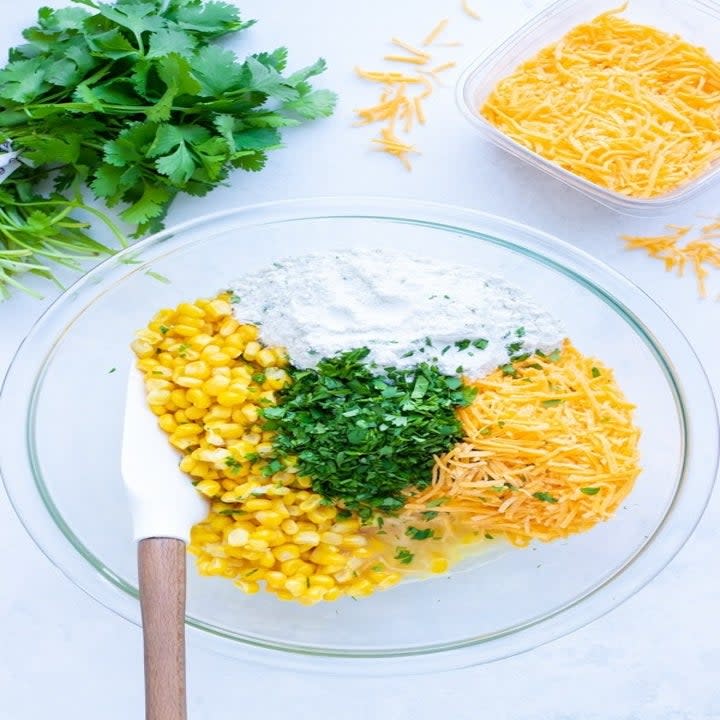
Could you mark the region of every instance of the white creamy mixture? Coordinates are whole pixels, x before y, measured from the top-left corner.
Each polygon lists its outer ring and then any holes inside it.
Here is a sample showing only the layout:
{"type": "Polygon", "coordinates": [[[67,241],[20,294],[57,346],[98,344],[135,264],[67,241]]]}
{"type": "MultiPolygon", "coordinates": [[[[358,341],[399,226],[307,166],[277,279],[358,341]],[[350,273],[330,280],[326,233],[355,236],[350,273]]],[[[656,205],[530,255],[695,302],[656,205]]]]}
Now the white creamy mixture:
{"type": "Polygon", "coordinates": [[[234,314],[239,321],[259,325],[263,343],[285,347],[295,367],[311,368],[321,359],[352,348],[367,347],[371,352],[367,362],[376,362],[378,366],[411,367],[423,361],[434,363],[446,374],[462,373],[480,378],[519,355],[540,350],[547,353],[559,347],[564,335],[557,321],[520,290],[500,278],[485,275],[474,268],[382,250],[324,252],[285,259],[264,270],[238,279],[231,287],[235,295],[234,314]]]}

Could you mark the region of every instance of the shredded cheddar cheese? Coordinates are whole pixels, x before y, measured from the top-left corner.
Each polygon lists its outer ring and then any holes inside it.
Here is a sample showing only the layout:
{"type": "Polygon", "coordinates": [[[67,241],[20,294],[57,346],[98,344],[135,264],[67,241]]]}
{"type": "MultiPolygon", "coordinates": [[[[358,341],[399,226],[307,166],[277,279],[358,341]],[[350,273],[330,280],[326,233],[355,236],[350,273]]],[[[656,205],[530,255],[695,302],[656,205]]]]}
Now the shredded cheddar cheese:
{"type": "Polygon", "coordinates": [[[441,20],[426,37],[423,41],[423,46],[428,46],[432,44],[444,31],[447,27],[450,19],[446,18],[441,20]]]}
{"type": "MultiPolygon", "coordinates": [[[[354,110],[358,119],[355,125],[366,125],[374,123],[385,123],[378,136],[372,139],[378,150],[397,158],[407,170],[411,170],[410,155],[419,153],[412,144],[397,136],[398,129],[407,134],[411,132],[415,124],[423,125],[427,122],[423,104],[433,91],[433,80],[439,84],[438,74],[455,67],[456,63],[452,61],[443,62],[427,70],[421,70],[420,66],[426,66],[432,59],[431,54],[397,37],[392,37],[390,43],[410,54],[390,54],[383,56],[386,61],[418,66],[416,74],[404,73],[396,71],[371,71],[360,68],[355,69],[357,75],[365,80],[382,84],[384,88],[377,103],[371,106],[354,110]],[[423,90],[416,94],[412,94],[408,87],[422,84],[423,90]]],[[[449,21],[445,19],[436,25],[423,42],[424,46],[431,45],[447,27],[449,21]]]]}
{"type": "Polygon", "coordinates": [[[710,272],[708,268],[720,269],[720,245],[712,241],[720,239],[720,218],[702,227],[697,237],[683,245],[678,244],[693,230],[692,226],[667,225],[668,233],[655,236],[642,236],[622,235],[626,248],[644,250],[649,256],[662,261],[667,272],[675,271],[681,278],[689,265],[696,277],[699,295],[702,299],[707,297],[706,279],[710,272]]]}
{"type": "Polygon", "coordinates": [[[466,15],[471,17],[476,20],[481,20],[482,18],[480,14],[470,6],[468,0],[462,0],[462,8],[466,15]]]}
{"type": "Polygon", "coordinates": [[[704,50],[674,35],[618,17],[624,6],[575,27],[558,42],[544,49],[496,85],[479,112],[502,133],[539,155],[586,180],[626,196],[646,199],[666,194],[708,170],[720,157],[720,64],[704,50]]]}
{"type": "Polygon", "coordinates": [[[431,487],[409,499],[405,512],[414,514],[428,508],[466,520],[475,528],[523,547],[533,540],[550,541],[588,530],[612,515],[629,492],[640,470],[637,446],[640,432],[632,423],[633,405],[626,400],[614,379],[612,371],[593,358],[585,357],[566,340],[558,360],[533,357],[516,363],[514,376],[499,370],[482,379],[469,383],[479,391],[472,405],[458,411],[466,437],[448,453],[436,459],[431,487]]]}

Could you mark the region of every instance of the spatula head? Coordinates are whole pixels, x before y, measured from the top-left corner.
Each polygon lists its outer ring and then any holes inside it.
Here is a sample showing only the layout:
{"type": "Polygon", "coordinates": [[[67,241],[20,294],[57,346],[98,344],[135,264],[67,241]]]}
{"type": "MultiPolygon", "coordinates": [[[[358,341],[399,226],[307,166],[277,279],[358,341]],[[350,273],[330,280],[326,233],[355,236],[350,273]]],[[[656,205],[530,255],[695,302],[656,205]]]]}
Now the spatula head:
{"type": "Polygon", "coordinates": [[[175,538],[188,542],[191,526],[208,515],[208,502],[194,488],[188,475],[181,471],[179,467],[181,456],[169,443],[167,437],[157,424],[157,419],[147,405],[144,381],[139,371],[133,367],[129,369],[128,377],[123,436],[121,469],[131,508],[135,540],[151,537],[166,537],[175,538]]]}

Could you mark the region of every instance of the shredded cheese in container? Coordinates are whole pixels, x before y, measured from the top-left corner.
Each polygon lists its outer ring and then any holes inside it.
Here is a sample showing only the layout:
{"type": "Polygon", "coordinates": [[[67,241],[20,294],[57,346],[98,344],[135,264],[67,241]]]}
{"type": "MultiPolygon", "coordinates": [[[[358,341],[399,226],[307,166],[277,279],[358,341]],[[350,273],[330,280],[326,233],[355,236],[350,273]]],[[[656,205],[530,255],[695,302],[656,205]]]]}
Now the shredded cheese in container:
{"type": "Polygon", "coordinates": [[[720,64],[704,49],[691,44],[680,37],[618,17],[624,6],[575,27],[554,45],[548,46],[497,84],[479,112],[498,130],[525,147],[569,171],[607,189],[630,197],[649,198],[666,194],[709,169],[720,157],[720,64]]]}

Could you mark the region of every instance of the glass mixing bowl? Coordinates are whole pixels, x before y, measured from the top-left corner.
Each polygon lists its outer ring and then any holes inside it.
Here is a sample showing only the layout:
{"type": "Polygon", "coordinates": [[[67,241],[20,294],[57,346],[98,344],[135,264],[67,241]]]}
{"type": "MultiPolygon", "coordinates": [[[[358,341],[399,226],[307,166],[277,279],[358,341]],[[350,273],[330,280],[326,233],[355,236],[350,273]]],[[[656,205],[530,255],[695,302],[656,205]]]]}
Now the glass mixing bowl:
{"type": "Polygon", "coordinates": [[[190,638],[233,656],[304,670],[373,673],[430,671],[489,661],[529,649],[582,626],[628,598],[665,566],[686,540],[701,516],[714,482],[718,449],[717,418],[709,384],[690,346],[670,320],[646,295],[617,273],[578,250],[546,234],[517,223],[470,210],[402,200],[341,198],[282,202],[232,210],[194,220],[146,239],[91,271],[52,305],[23,342],[7,375],[0,400],[0,417],[4,418],[0,464],[12,503],[33,539],[67,577],[114,612],[139,624],[135,551],[119,468],[122,418],[131,339],[158,308],[217,292],[232,278],[283,257],[319,250],[355,247],[383,247],[463,262],[503,276],[532,294],[564,323],[568,335],[583,352],[597,355],[616,369],[618,380],[637,408],[644,470],[622,508],[610,521],[571,539],[521,550],[495,551],[446,576],[403,585],[356,602],[351,599],[308,607],[279,601],[267,594],[246,596],[225,579],[199,577],[190,561],[187,618],[190,638]]]}

